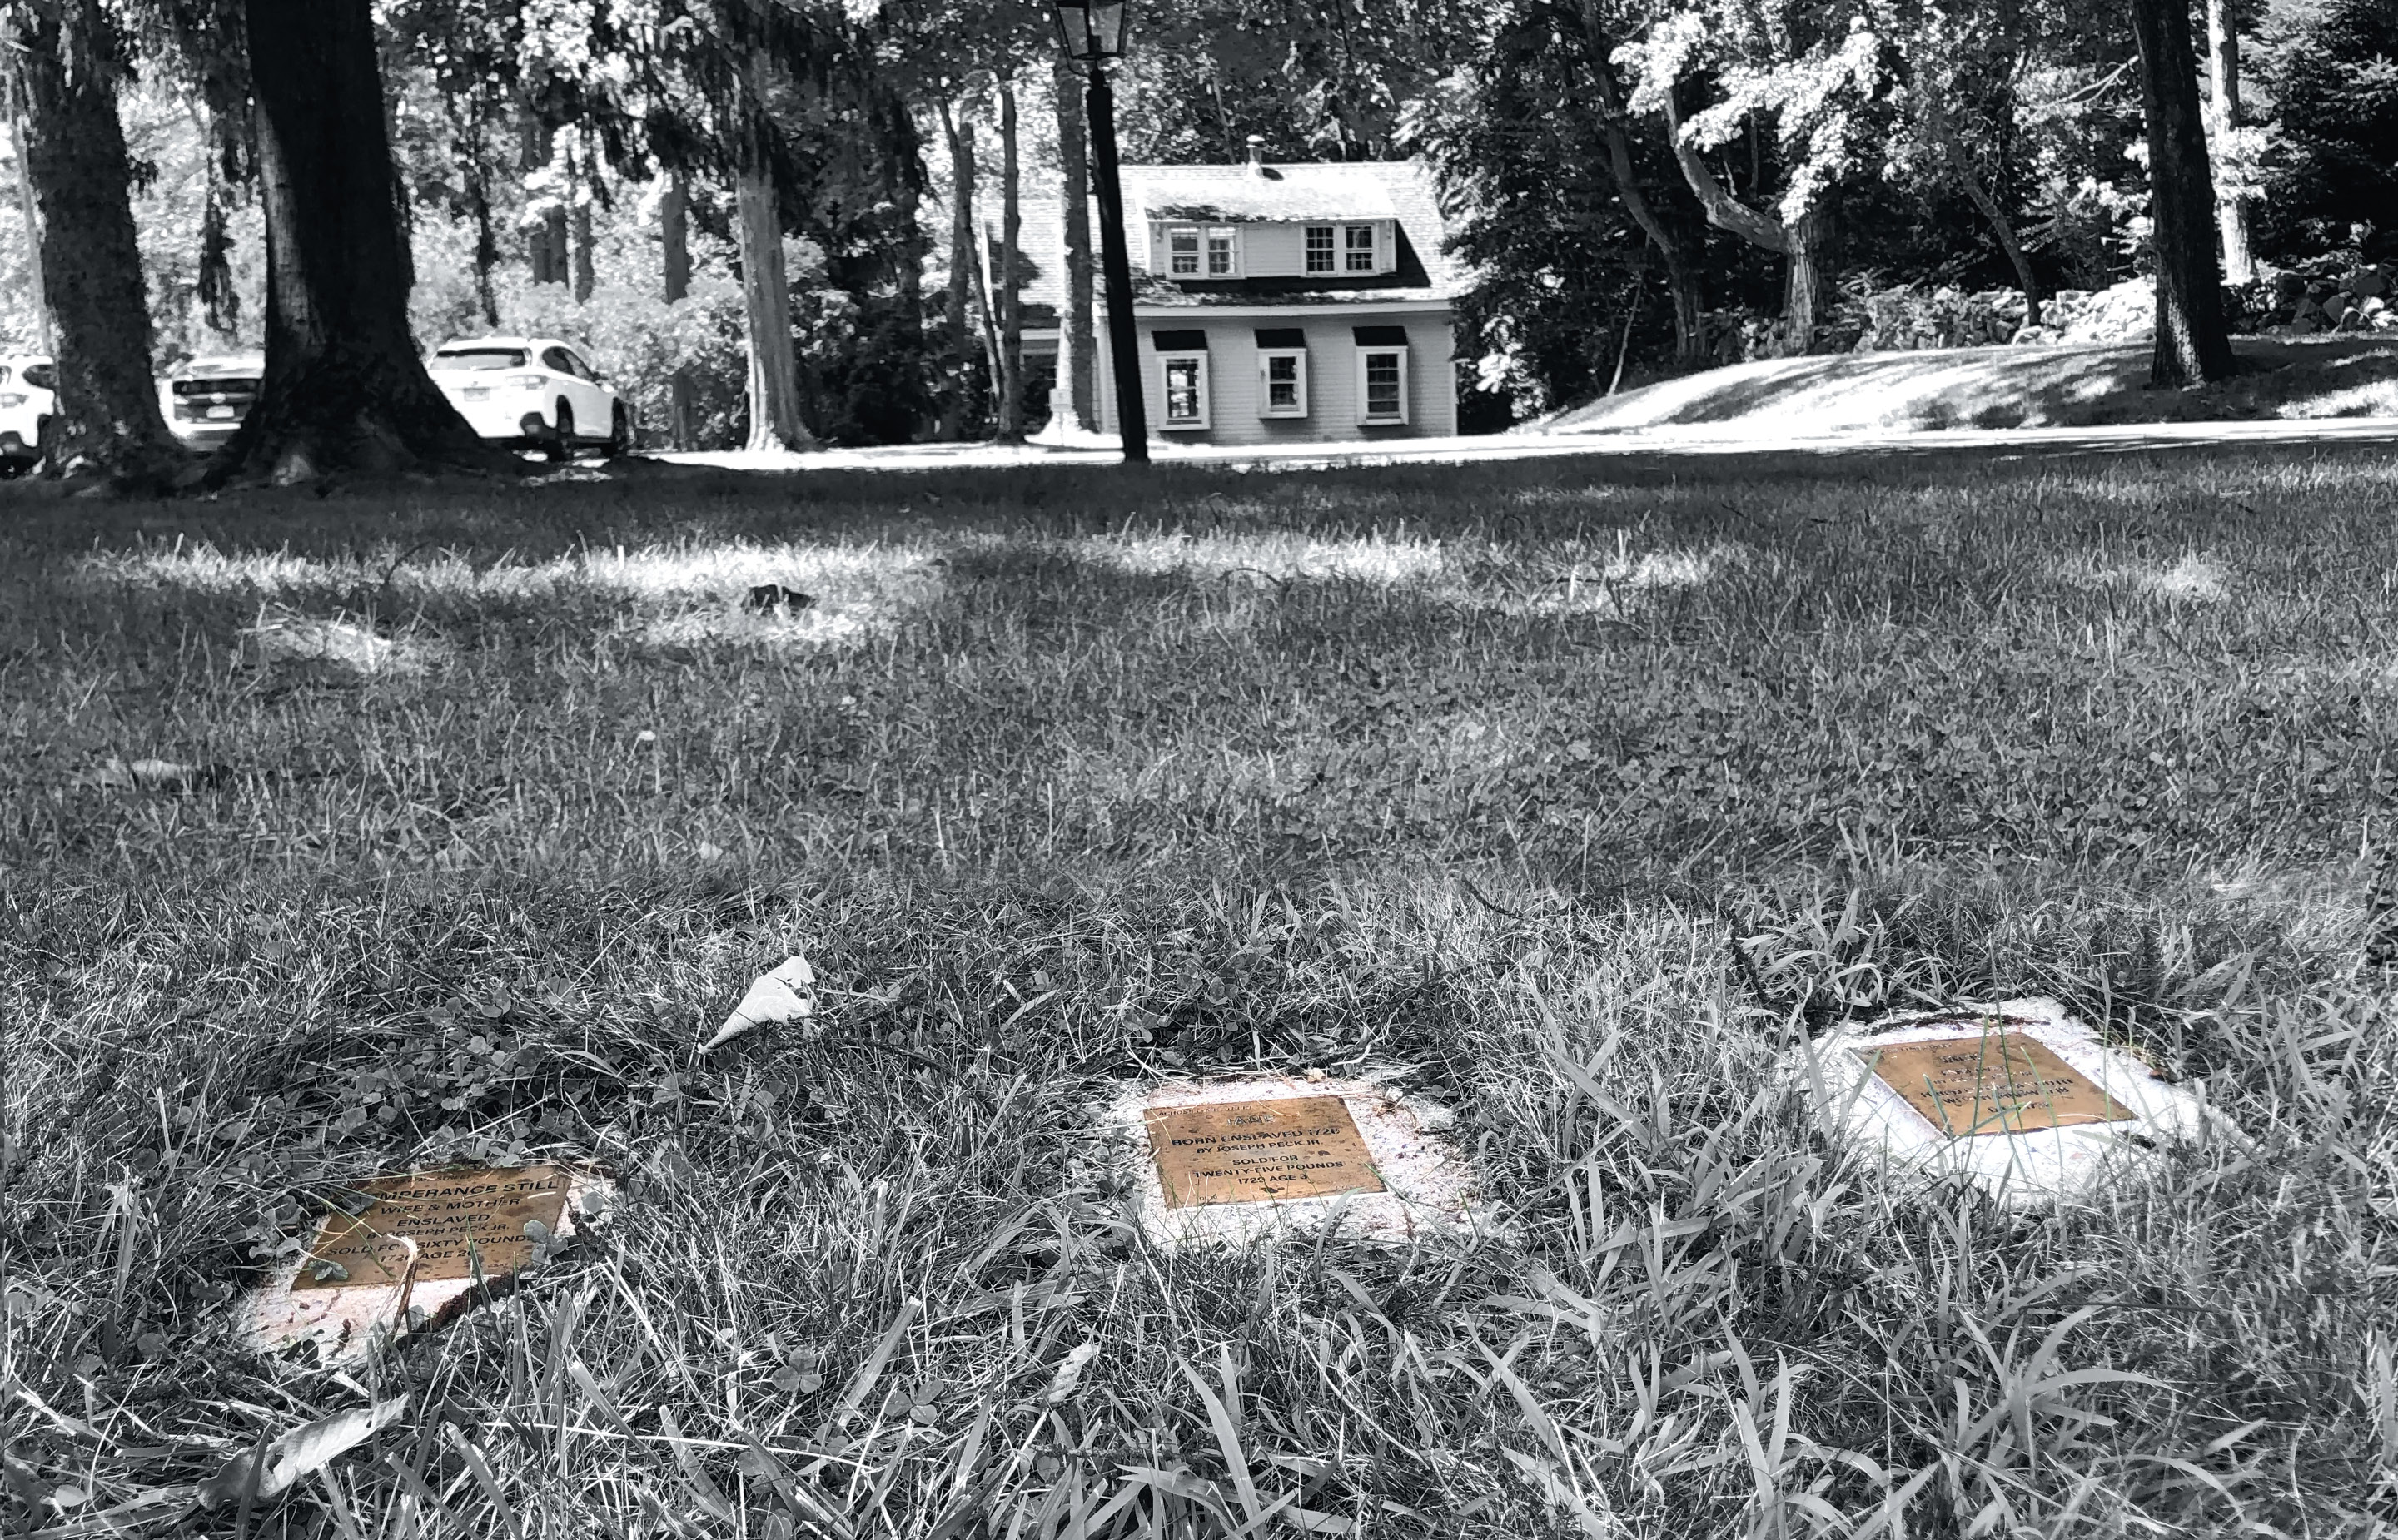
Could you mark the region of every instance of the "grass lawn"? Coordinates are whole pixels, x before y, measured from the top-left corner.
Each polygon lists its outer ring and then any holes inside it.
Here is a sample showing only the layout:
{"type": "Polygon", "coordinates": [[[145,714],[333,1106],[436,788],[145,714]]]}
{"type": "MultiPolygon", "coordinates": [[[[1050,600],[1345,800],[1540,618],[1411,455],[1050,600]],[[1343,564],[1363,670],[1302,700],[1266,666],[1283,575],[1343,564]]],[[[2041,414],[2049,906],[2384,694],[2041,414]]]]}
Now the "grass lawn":
{"type": "Polygon", "coordinates": [[[2242,372],[2222,384],[2185,391],[2149,390],[2151,343],[1966,348],[1764,360],[1708,370],[1571,408],[1545,424],[1550,432],[1619,431],[1650,428],[1710,429],[1732,435],[1827,435],[1865,431],[2090,426],[2132,423],[2388,418],[2398,414],[2398,340],[2369,336],[2288,341],[2243,337],[2234,343],[2242,372]]]}
{"type": "Polygon", "coordinates": [[[5,1065],[5,1524],[41,1534],[1125,1536],[2389,1535],[2398,1520],[2398,1061],[2386,975],[2366,965],[2368,873],[2398,780],[2398,474],[2384,453],[2164,458],[1681,476],[1560,462],[1261,476],[1185,470],[668,481],[145,505],[0,502],[0,1065],[5,1065]],[[1896,1004],[2048,992],[2229,1111],[2253,1143],[2192,1151],[2101,1212],[2014,1217],[1965,1190],[1905,1201],[1769,1076],[1797,1034],[1896,1004]],[[1165,1254],[1138,1238],[1088,1118],[1127,1079],[1258,1065],[1385,1071],[1451,1107],[1506,1239],[1165,1254]],[[226,1336],[227,1295],[291,1247],[326,1183],[461,1157],[599,1159],[624,1184],[611,1213],[517,1293],[348,1377],[248,1358],[226,1336]],[[275,1501],[193,1512],[190,1486],[265,1434],[405,1389],[400,1421],[275,1501]],[[695,1052],[752,974],[803,948],[828,988],[820,1020],[695,1052]],[[740,608],[767,581],[817,596],[793,617],[740,608]]]}

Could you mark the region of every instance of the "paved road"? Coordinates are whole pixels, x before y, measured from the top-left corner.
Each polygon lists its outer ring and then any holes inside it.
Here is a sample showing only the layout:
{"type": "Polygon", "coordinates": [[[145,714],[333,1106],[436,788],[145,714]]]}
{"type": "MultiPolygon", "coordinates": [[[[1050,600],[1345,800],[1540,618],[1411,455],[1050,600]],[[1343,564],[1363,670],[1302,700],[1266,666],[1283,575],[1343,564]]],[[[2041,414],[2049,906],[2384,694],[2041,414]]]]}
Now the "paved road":
{"type": "MultiPolygon", "coordinates": [[[[2376,419],[2142,424],[2095,427],[1921,431],[1810,436],[1731,435],[1720,430],[1666,429],[1609,433],[1516,434],[1346,445],[1315,444],[1256,448],[1159,446],[1153,452],[1158,462],[1264,471],[1309,470],[1342,466],[1610,457],[1642,462],[1699,462],[1760,456],[1799,464],[1846,459],[2030,459],[2244,446],[2398,445],[2398,419],[2376,419]]],[[[822,450],[802,454],[734,452],[671,454],[660,457],[673,462],[757,471],[994,469],[1032,464],[1112,464],[1119,457],[1112,448],[938,444],[822,450]]]]}

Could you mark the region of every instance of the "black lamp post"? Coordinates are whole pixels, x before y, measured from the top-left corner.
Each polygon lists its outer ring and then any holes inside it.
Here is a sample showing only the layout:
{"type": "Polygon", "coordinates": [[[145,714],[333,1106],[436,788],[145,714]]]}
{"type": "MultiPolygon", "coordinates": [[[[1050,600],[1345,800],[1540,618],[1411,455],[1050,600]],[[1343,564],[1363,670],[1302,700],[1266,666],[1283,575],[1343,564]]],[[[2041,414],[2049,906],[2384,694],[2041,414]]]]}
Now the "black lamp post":
{"type": "Polygon", "coordinates": [[[1129,6],[1121,0],[1048,0],[1058,34],[1071,60],[1088,65],[1086,109],[1099,218],[1110,349],[1125,462],[1148,463],[1146,414],[1134,321],[1129,262],[1125,235],[1111,90],[1106,74],[1107,60],[1123,56],[1129,6]]]}

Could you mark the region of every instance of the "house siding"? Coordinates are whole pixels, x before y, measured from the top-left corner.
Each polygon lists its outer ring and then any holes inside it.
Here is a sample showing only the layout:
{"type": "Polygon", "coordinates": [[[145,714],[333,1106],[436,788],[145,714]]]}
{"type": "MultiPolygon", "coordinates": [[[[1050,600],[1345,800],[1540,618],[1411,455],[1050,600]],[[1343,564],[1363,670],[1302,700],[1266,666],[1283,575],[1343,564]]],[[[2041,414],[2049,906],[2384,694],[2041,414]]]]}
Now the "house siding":
{"type": "Polygon", "coordinates": [[[1246,276],[1301,275],[1304,269],[1303,227],[1294,224],[1259,223],[1243,226],[1244,258],[1246,276]]]}
{"type": "MultiPolygon", "coordinates": [[[[1136,315],[1151,433],[1159,441],[1237,445],[1390,439],[1453,435],[1457,429],[1451,318],[1448,312],[1389,312],[1360,304],[1329,314],[1318,311],[1219,318],[1191,308],[1136,315]],[[1404,325],[1408,338],[1409,422],[1374,427],[1358,422],[1354,327],[1404,325]],[[1206,430],[1164,429],[1164,373],[1151,334],[1159,330],[1205,330],[1208,340],[1210,426],[1206,430]],[[1260,328],[1300,328],[1308,347],[1309,414],[1303,418],[1264,418],[1255,331],[1260,328]]],[[[1101,348],[1098,387],[1102,432],[1117,431],[1110,360],[1101,348]]]]}

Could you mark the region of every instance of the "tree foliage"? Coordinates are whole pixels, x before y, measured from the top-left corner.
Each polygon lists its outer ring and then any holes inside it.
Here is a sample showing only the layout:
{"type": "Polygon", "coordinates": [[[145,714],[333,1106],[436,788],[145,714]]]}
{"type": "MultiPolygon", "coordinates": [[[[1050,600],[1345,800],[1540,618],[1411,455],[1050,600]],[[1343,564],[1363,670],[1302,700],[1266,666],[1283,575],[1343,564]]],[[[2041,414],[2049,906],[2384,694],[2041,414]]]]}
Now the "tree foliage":
{"type": "MultiPolygon", "coordinates": [[[[1138,10],[1118,100],[1126,159],[1233,161],[1256,134],[1277,159],[1427,155],[1441,176],[1460,249],[1482,279],[1462,312],[1467,384],[1521,412],[1744,354],[1847,347],[1902,286],[2092,290],[2153,272],[2161,250],[2140,73],[2121,0],[1196,0],[1138,10]]],[[[724,346],[787,339],[790,371],[776,398],[806,435],[850,443],[983,432],[1042,387],[993,391],[1015,354],[1004,244],[945,237],[953,210],[977,233],[1006,204],[1005,102],[1021,107],[1017,198],[1054,203],[1063,165],[1049,138],[1051,45],[1037,7],[1004,0],[382,0],[373,12],[417,348],[474,328],[540,326],[606,357],[652,427],[741,437],[756,417],[724,346]],[[743,246],[743,192],[773,203],[743,246]]],[[[260,342],[267,304],[254,72],[237,0],[90,0],[118,35],[127,190],[158,360],[260,342]]],[[[2257,255],[2270,264],[2398,249],[2398,14],[2381,0],[2218,0],[2244,74],[2243,127],[2207,130],[2217,195],[2247,199],[2257,255]]],[[[29,341],[28,309],[12,296],[0,325],[29,341]]]]}

